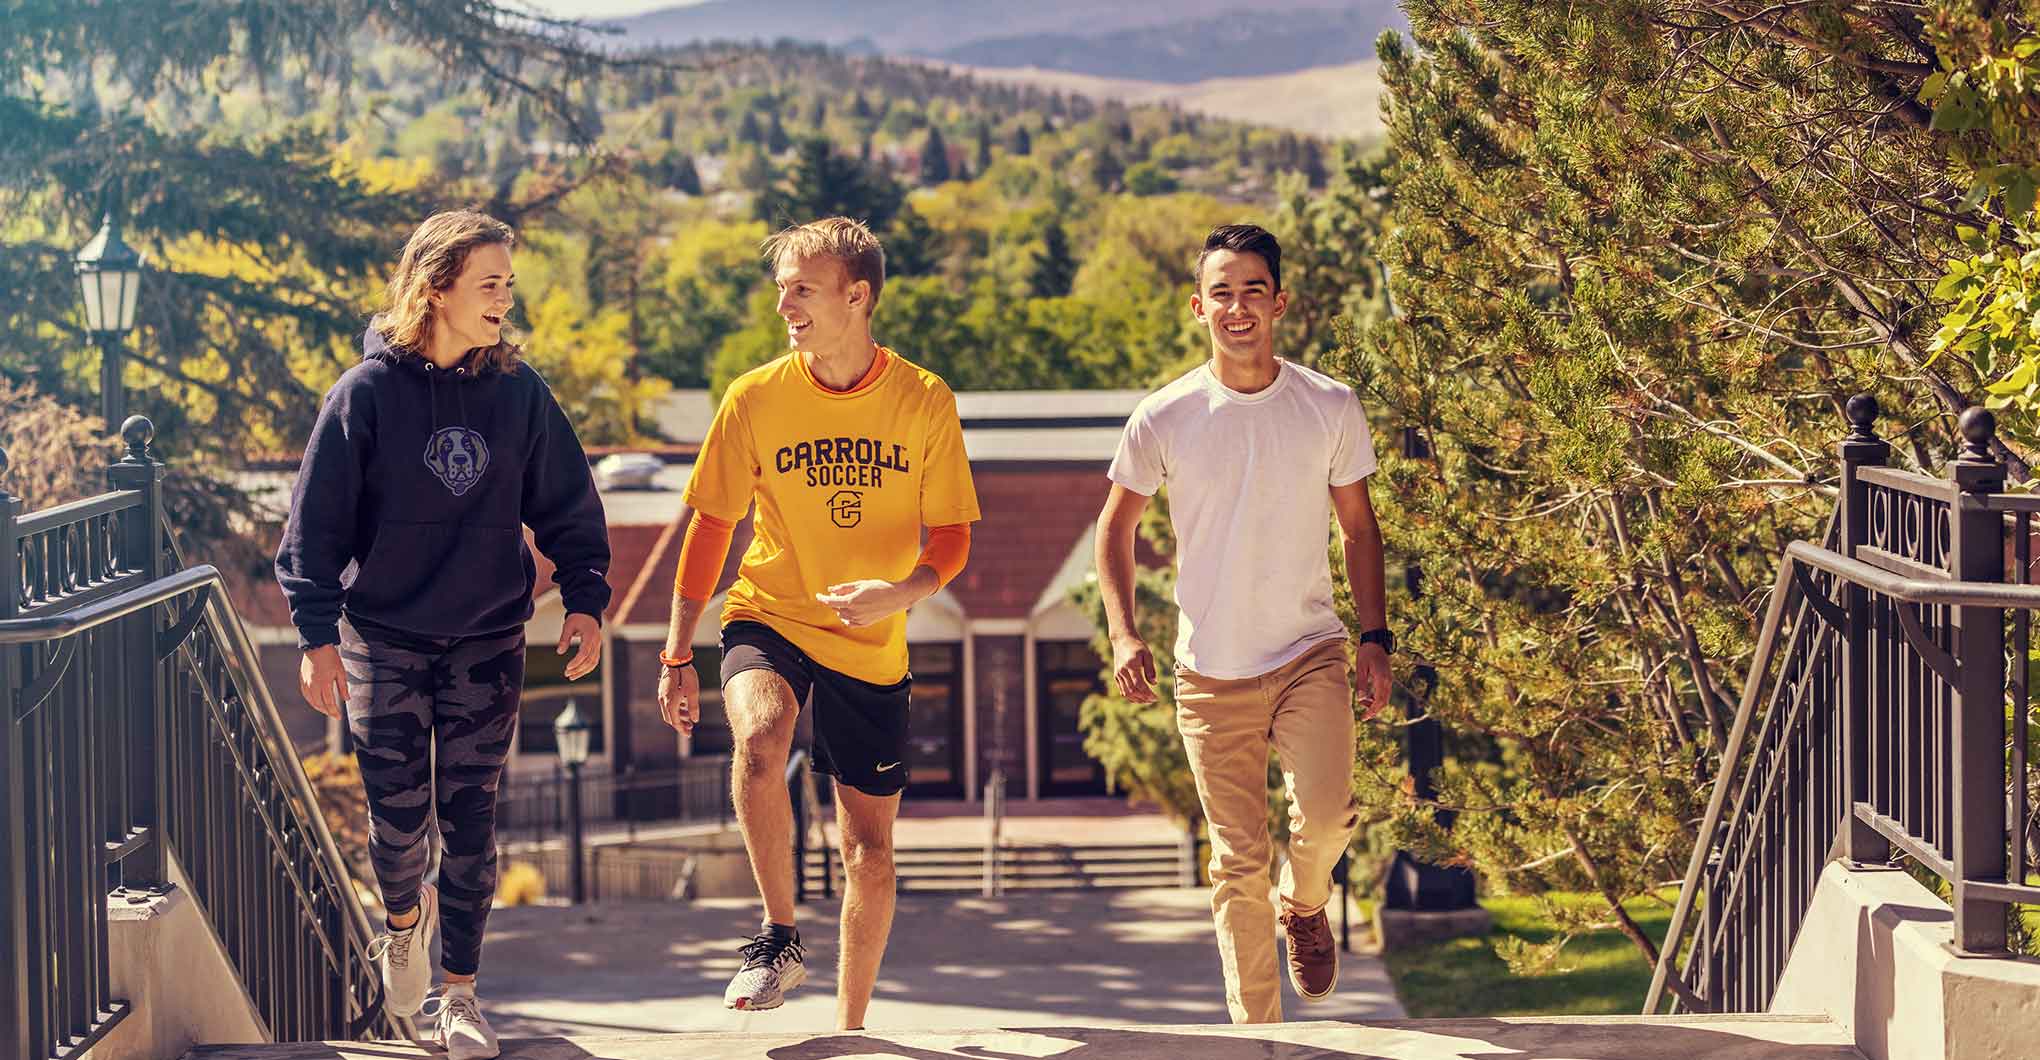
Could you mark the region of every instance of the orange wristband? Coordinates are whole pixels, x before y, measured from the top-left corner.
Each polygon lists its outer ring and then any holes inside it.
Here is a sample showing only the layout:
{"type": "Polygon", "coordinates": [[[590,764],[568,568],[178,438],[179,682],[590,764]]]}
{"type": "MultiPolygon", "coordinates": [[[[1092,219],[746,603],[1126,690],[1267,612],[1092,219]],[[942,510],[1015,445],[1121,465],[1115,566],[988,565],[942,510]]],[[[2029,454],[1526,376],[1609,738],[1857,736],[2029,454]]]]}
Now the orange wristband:
{"type": "Polygon", "coordinates": [[[689,665],[693,662],[694,656],[691,651],[685,659],[676,659],[670,656],[662,649],[659,654],[659,659],[665,667],[679,667],[689,665]]]}

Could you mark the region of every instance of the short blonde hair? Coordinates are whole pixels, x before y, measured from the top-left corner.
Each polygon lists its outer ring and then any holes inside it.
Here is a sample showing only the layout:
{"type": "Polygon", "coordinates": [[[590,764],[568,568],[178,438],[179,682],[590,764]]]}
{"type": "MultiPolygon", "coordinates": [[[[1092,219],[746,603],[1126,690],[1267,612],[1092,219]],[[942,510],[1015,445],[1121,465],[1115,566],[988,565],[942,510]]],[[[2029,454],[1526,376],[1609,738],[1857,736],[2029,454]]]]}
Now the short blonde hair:
{"type": "MultiPolygon", "coordinates": [[[[460,274],[472,250],[487,245],[515,246],[515,233],[508,225],[475,211],[456,210],[434,214],[421,223],[406,242],[397,269],[388,284],[380,309],[370,323],[392,346],[422,353],[433,330],[434,314],[429,295],[451,286],[460,274]]],[[[496,346],[484,348],[474,356],[473,367],[479,373],[514,371],[520,354],[518,333],[506,325],[496,346]]]]}
{"type": "Polygon", "coordinates": [[[870,310],[875,311],[884,282],[884,252],[879,240],[863,222],[838,216],[789,227],[764,239],[762,247],[765,258],[776,267],[789,260],[797,261],[818,258],[832,258],[844,266],[849,282],[866,281],[871,289],[870,310]]]}

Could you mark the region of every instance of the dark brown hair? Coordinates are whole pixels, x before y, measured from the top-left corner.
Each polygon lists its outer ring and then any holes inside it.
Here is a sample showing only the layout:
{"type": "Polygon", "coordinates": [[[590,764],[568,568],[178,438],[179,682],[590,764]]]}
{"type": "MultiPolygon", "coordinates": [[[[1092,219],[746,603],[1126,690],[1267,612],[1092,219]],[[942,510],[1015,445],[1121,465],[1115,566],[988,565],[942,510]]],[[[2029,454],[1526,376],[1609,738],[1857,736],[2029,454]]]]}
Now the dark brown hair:
{"type": "Polygon", "coordinates": [[[1232,224],[1215,227],[1207,238],[1196,263],[1195,280],[1201,289],[1203,267],[1207,258],[1214,252],[1222,250],[1256,254],[1263,258],[1270,272],[1274,290],[1281,291],[1281,247],[1276,237],[1266,229],[1254,224],[1232,224]]]}

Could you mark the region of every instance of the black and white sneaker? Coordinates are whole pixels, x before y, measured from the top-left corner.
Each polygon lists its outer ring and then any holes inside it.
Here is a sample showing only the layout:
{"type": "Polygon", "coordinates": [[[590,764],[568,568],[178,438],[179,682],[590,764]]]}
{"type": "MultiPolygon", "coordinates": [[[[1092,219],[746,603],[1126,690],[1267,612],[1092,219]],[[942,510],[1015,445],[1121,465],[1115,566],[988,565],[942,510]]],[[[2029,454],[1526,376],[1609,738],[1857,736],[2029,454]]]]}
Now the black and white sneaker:
{"type": "Polygon", "coordinates": [[[761,1011],[779,1008],[784,1002],[784,995],[805,980],[804,949],[795,930],[780,936],[768,926],[739,949],[745,961],[726,991],[725,1002],[727,1008],[745,1011],[761,1011]]]}

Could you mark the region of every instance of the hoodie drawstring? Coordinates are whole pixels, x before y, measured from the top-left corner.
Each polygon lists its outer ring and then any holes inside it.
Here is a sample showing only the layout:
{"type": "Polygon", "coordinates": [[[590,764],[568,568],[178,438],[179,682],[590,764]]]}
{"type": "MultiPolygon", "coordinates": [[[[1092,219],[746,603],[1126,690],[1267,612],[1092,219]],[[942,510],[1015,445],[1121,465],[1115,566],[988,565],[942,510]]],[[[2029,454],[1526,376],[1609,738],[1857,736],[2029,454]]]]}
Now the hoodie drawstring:
{"type": "Polygon", "coordinates": [[[440,429],[439,414],[439,408],[437,396],[437,377],[438,373],[436,367],[428,362],[423,367],[428,380],[432,418],[432,430],[428,438],[436,438],[440,429]]]}

